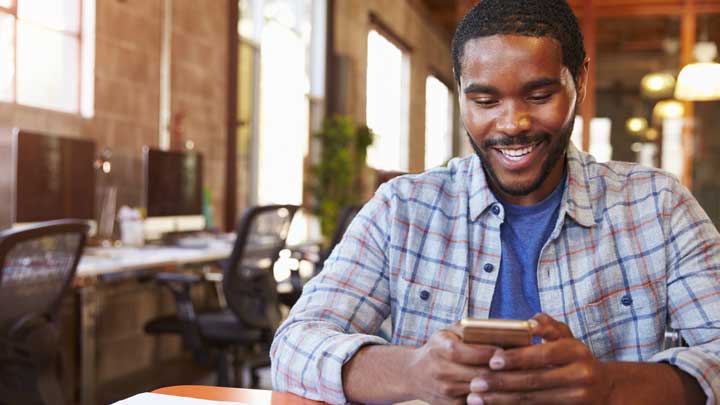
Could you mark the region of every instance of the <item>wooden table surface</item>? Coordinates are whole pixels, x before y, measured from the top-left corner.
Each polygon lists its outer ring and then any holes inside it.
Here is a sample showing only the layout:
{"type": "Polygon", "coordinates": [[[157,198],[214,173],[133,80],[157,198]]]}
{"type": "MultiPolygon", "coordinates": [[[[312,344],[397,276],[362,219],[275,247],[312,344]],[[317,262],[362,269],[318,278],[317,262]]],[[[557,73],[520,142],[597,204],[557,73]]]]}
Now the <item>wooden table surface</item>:
{"type": "Polygon", "coordinates": [[[209,386],[191,385],[176,386],[164,387],[153,391],[153,393],[179,396],[218,401],[232,401],[245,403],[253,405],[317,405],[323,403],[306,399],[293,394],[263,390],[209,386]]]}

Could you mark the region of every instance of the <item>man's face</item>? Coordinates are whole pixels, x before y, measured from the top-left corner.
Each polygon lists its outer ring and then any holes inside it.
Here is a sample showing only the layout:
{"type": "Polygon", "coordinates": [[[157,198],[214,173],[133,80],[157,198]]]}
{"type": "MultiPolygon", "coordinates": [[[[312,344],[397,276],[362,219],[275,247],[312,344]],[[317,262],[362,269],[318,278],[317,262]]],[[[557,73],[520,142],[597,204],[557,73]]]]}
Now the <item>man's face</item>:
{"type": "Polygon", "coordinates": [[[509,202],[524,205],[534,204],[548,196],[563,178],[565,153],[573,126],[578,95],[583,94],[587,61],[579,75],[577,88],[570,71],[563,64],[560,44],[552,38],[509,35],[497,35],[469,40],[465,47],[459,87],[459,97],[462,119],[474,148],[482,161],[492,188],[509,202]]]}

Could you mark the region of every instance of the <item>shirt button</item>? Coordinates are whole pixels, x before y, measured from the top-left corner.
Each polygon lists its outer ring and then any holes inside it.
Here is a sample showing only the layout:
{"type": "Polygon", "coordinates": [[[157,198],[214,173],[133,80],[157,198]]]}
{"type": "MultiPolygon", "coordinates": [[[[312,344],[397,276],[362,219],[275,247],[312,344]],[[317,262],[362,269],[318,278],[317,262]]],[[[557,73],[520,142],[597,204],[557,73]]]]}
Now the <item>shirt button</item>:
{"type": "Polygon", "coordinates": [[[429,299],[430,295],[430,293],[426,290],[424,290],[420,292],[419,297],[423,300],[425,301],[429,299]]]}
{"type": "Polygon", "coordinates": [[[483,268],[485,272],[490,273],[494,270],[494,266],[490,263],[486,263],[483,268]]]}
{"type": "Polygon", "coordinates": [[[495,215],[499,215],[501,211],[500,207],[496,204],[494,204],[491,209],[492,213],[495,215]]]}
{"type": "Polygon", "coordinates": [[[622,297],[621,302],[624,306],[630,306],[633,302],[633,300],[631,296],[630,295],[626,295],[622,297]]]}

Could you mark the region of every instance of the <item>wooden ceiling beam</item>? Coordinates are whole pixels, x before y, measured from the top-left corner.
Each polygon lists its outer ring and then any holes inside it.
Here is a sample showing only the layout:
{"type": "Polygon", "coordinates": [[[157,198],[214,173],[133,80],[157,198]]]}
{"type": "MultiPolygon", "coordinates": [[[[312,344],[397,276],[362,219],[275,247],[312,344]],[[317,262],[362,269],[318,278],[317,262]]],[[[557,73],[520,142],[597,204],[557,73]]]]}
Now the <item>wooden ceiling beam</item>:
{"type": "MultiPolygon", "coordinates": [[[[598,0],[592,0],[594,7],[594,13],[595,17],[640,16],[662,16],[673,15],[680,16],[684,14],[687,6],[685,2],[681,1],[648,1],[644,2],[618,1],[608,4],[608,1],[598,0]]],[[[716,0],[710,1],[697,1],[694,5],[694,12],[698,14],[720,13],[720,1],[716,0]]],[[[569,2],[578,17],[582,17],[585,13],[585,5],[579,1],[569,2]]]]}

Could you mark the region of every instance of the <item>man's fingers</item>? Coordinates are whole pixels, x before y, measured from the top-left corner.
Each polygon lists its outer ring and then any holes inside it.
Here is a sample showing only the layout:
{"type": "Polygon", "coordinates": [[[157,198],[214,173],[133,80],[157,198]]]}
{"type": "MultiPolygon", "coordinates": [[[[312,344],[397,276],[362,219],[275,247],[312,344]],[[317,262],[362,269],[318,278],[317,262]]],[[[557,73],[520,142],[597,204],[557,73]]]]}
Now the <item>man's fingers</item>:
{"type": "Polygon", "coordinates": [[[567,325],[558,321],[546,314],[540,313],[531,318],[533,326],[532,331],[533,336],[537,336],[547,341],[557,340],[563,338],[572,338],[573,334],[567,325]]]}
{"type": "Polygon", "coordinates": [[[564,367],[513,371],[493,371],[483,372],[471,381],[470,390],[477,393],[494,392],[516,392],[537,391],[572,386],[585,386],[593,383],[597,377],[593,375],[592,368],[580,363],[576,363],[564,367]]]}
{"type": "Polygon", "coordinates": [[[519,348],[497,351],[493,357],[489,360],[489,367],[494,370],[518,370],[544,368],[552,366],[561,366],[574,362],[592,358],[592,355],[587,347],[582,343],[575,339],[560,339],[560,340],[519,348]]]}
{"type": "Polygon", "coordinates": [[[507,405],[524,404],[547,405],[590,403],[593,399],[589,389],[584,387],[574,387],[572,388],[559,388],[540,391],[505,393],[488,393],[484,394],[472,393],[467,397],[467,405],[481,404],[486,405],[507,405]]]}
{"type": "Polygon", "coordinates": [[[445,330],[439,332],[430,339],[435,340],[433,349],[436,355],[446,360],[456,363],[474,366],[486,366],[489,360],[499,348],[485,345],[473,345],[463,343],[458,335],[449,330],[445,330]]]}

